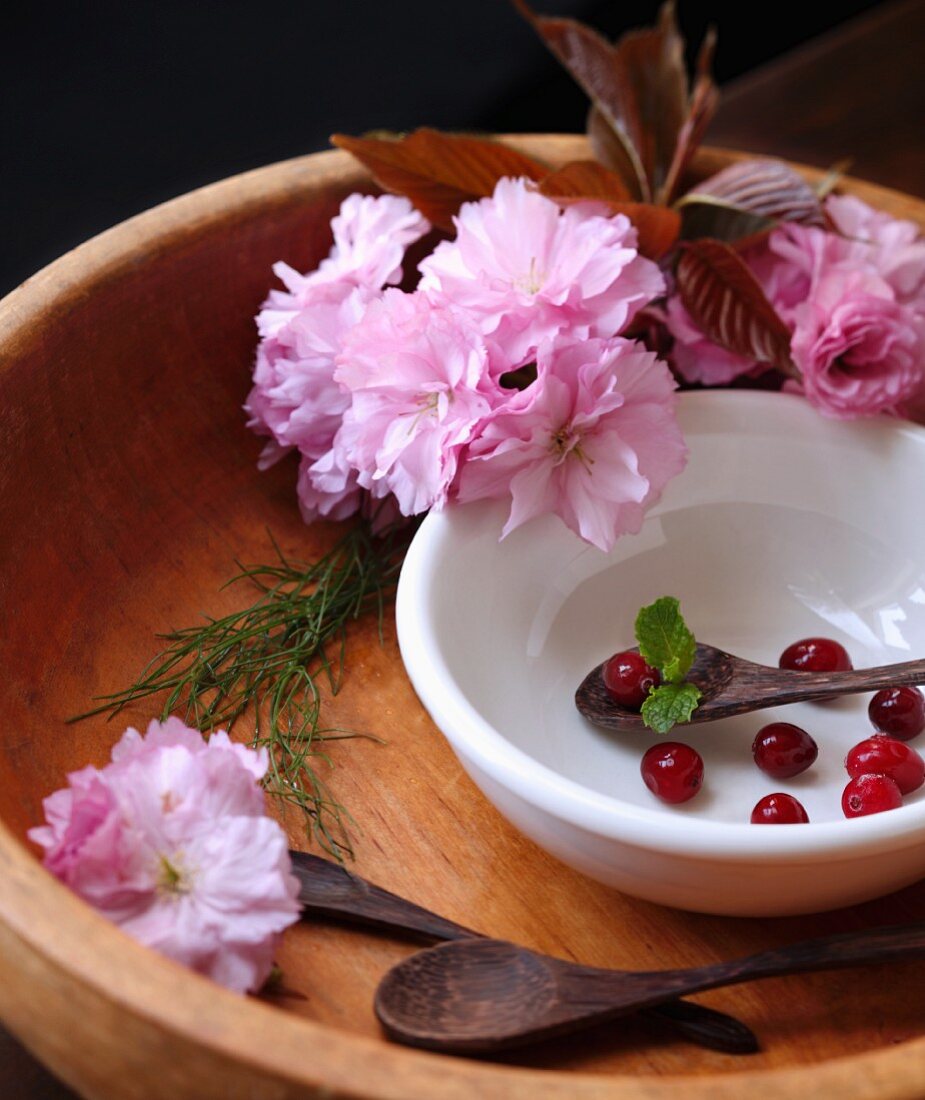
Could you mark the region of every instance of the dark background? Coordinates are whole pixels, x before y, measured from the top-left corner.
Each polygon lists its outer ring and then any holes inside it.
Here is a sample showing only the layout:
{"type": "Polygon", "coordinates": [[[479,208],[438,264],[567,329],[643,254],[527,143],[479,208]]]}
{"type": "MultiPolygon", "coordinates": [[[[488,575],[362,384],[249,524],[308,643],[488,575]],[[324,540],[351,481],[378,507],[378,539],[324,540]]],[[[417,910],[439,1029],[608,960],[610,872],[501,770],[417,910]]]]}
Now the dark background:
{"type": "MultiPolygon", "coordinates": [[[[581,130],[587,103],[506,0],[272,0],[104,0],[40,3],[30,1],[6,11],[0,40],[0,294],[67,249],[124,218],[192,188],[259,165],[323,148],[333,130],[357,133],[373,128],[406,129],[420,125],[505,131],[581,130]]],[[[680,20],[690,42],[698,43],[708,22],[720,26],[717,77],[724,83],[875,4],[861,0],[843,0],[836,15],[825,13],[829,5],[803,4],[798,21],[759,4],[681,2],[680,20]]],[[[536,0],[540,11],[579,15],[611,35],[654,19],[658,3],[591,0],[536,0]]]]}

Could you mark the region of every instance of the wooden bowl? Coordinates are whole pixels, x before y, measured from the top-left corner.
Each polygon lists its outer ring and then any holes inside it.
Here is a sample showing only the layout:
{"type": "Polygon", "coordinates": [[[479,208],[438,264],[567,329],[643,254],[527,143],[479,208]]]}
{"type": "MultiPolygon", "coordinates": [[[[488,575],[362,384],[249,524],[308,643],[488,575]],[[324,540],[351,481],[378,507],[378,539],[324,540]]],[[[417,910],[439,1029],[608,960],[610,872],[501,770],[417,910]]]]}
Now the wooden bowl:
{"type": "MultiPolygon", "coordinates": [[[[767,1052],[743,1061],[678,1044],[632,1019],[491,1064],[436,1056],[385,1044],[370,1010],[376,980],[411,948],[360,932],[306,925],[288,932],[280,959],[289,993],[267,1001],[237,997],[132,942],[44,872],[24,835],[41,817],[41,799],[87,760],[101,764],[127,721],[64,723],[94,696],[125,686],[158,648],[155,632],[239,607],[246,594],[218,588],[233,571],[233,559],[267,560],[269,528],[286,550],[308,556],[334,536],[332,526],[302,527],[295,507],[293,466],[257,473],[259,442],[245,429],[242,411],[255,337],[252,321],[278,258],[304,269],[317,263],[329,246],[328,222],[343,195],[369,182],[347,156],[333,151],[286,162],[203,189],[129,221],[60,259],[0,303],[0,496],[5,532],[0,548],[0,661],[4,721],[0,751],[0,1019],[55,1072],[86,1096],[204,1098],[326,1096],[393,1098],[729,1098],[749,1095],[901,1098],[922,1095],[925,965],[783,979],[712,993],[704,1001],[741,1015],[765,1041],[767,1052]]],[[[590,964],[646,968],[706,962],[811,934],[925,917],[925,891],[920,885],[868,906],[817,917],[759,922],[690,915],[626,898],[560,866],[510,829],[479,796],[432,727],[404,677],[391,629],[381,646],[371,623],[352,637],[347,684],[327,713],[339,726],[373,728],[390,744],[355,741],[337,747],[334,789],[357,814],[360,872],[458,921],[590,964]]],[[[587,154],[582,138],[547,136],[511,140],[551,164],[587,154]]],[[[865,184],[850,189],[895,214],[925,220],[925,204],[865,184]]],[[[706,175],[734,155],[705,151],[696,168],[706,175]]],[[[150,703],[126,715],[137,725],[155,713],[150,703]]]]}

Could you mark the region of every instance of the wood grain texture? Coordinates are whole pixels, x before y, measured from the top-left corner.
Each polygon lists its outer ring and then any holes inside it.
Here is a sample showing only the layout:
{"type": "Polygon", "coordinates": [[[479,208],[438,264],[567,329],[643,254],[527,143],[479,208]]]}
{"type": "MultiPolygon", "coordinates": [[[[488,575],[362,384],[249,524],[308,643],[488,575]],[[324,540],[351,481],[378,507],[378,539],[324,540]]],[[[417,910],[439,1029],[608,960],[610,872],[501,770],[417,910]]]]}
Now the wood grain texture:
{"type": "MultiPolygon", "coordinates": [[[[482,1065],[385,1044],[370,1007],[376,982],[410,947],[342,929],[306,925],[288,933],[280,957],[290,992],[271,1002],[239,998],[135,945],[46,874],[25,842],[25,831],[41,817],[41,798],[86,761],[103,762],[126,722],[64,724],[90,697],[123,686],[157,650],[156,631],[235,609],[242,593],[220,589],[238,556],[259,561],[269,552],[268,527],[285,551],[305,556],[331,543],[332,526],[303,527],[294,504],[294,466],[256,473],[260,442],[245,429],[240,407],[248,388],[256,313],[278,258],[305,269],[329,248],[328,220],[345,194],[367,182],[343,153],[327,153],[275,165],[210,187],[135,218],[62,258],[0,303],[0,498],[5,536],[0,541],[0,689],[4,720],[0,745],[0,1019],[57,1074],[88,1098],[280,1098],[315,1096],[396,1098],[727,1100],[759,1091],[776,1096],[837,1095],[855,1100],[901,1100],[922,1095],[925,965],[910,962],[900,989],[887,971],[871,974],[860,997],[855,977],[839,973],[789,978],[704,995],[703,1002],[739,1015],[759,1033],[767,1050],[747,1062],[666,1042],[661,1034],[636,1021],[482,1065]]],[[[369,623],[352,634],[347,682],[327,713],[338,726],[374,729],[389,744],[355,741],[335,748],[335,790],[359,819],[357,872],[456,921],[589,965],[652,969],[707,964],[802,937],[925,918],[925,886],[914,887],[883,901],[813,918],[752,921],[680,913],[624,897],[561,866],[514,832],[481,798],[421,708],[402,671],[391,624],[382,644],[369,623]]],[[[513,138],[518,148],[556,165],[588,154],[583,139],[569,137],[513,138]]],[[[925,220],[923,205],[873,186],[851,184],[856,193],[898,214],[925,220]]],[[[706,151],[696,165],[703,176],[730,162],[726,154],[706,151]]],[[[123,716],[139,724],[151,717],[149,706],[123,716]]]]}

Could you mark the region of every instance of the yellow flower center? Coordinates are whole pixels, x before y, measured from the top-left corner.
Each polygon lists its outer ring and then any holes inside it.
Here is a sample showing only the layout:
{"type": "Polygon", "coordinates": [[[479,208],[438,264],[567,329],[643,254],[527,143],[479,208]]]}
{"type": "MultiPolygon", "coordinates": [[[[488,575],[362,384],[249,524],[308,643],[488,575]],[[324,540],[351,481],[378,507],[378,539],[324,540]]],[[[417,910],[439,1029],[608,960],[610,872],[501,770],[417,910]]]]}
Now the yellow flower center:
{"type": "Polygon", "coordinates": [[[555,464],[559,465],[570,456],[580,461],[590,475],[594,459],[589,458],[582,449],[580,432],[575,431],[571,425],[565,424],[552,434],[550,441],[550,449],[555,456],[555,464]]]}
{"type": "Polygon", "coordinates": [[[537,270],[537,261],[536,257],[531,257],[529,269],[527,275],[514,280],[514,286],[527,294],[534,295],[541,290],[545,279],[545,275],[537,270]]]}
{"type": "MultiPolygon", "coordinates": [[[[419,409],[414,412],[408,411],[398,414],[403,417],[412,417],[407,429],[409,437],[418,427],[422,419],[430,417],[436,419],[439,411],[440,391],[436,391],[419,395],[416,400],[419,409]]],[[[447,391],[447,397],[450,403],[453,399],[452,391],[447,391]]]]}
{"type": "Polygon", "coordinates": [[[181,895],[189,892],[190,886],[181,869],[167,855],[161,854],[159,858],[159,869],[157,885],[159,892],[174,895],[181,895]]]}

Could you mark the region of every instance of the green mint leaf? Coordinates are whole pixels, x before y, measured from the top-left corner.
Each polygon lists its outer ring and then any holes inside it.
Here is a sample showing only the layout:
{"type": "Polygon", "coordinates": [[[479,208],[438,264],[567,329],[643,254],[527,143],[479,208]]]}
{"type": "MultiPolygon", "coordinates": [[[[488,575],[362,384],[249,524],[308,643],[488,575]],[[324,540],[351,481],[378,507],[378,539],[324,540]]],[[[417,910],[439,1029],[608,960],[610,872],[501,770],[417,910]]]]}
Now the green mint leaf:
{"type": "Polygon", "coordinates": [[[661,672],[663,682],[678,684],[683,681],[694,660],[696,649],[695,639],[685,623],[680,611],[679,601],[675,597],[664,596],[639,611],[635,624],[635,633],[640,653],[648,664],[653,666],[661,672]]]}
{"type": "Polygon", "coordinates": [[[667,733],[675,724],[688,722],[700,699],[702,693],[694,684],[686,683],[679,684],[667,683],[651,690],[641,709],[641,715],[645,724],[656,732],[662,734],[667,733]]]}

